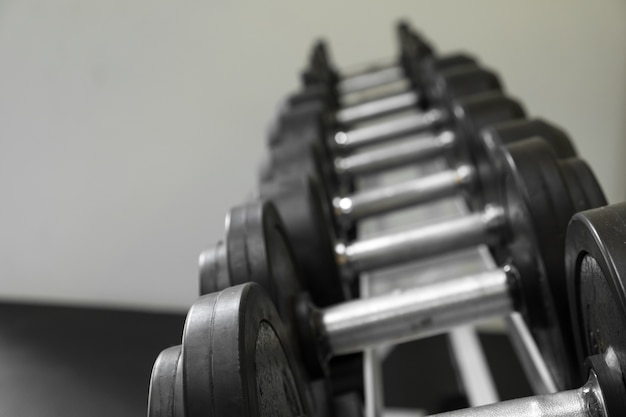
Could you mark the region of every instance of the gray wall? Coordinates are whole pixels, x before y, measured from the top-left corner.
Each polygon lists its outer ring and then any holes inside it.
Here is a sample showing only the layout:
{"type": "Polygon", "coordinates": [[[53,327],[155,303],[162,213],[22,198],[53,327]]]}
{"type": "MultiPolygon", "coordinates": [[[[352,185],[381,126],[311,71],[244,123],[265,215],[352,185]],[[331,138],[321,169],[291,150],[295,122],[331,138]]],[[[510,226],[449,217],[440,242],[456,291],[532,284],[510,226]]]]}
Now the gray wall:
{"type": "Polygon", "coordinates": [[[201,248],[222,236],[224,214],[230,205],[240,201],[254,184],[256,164],[264,147],[265,130],[282,96],[298,86],[297,74],[315,36],[328,36],[336,62],[348,65],[391,55],[393,48],[392,24],[400,17],[407,17],[445,52],[464,47],[501,72],[510,92],[524,100],[530,113],[544,116],[566,127],[598,175],[612,202],[624,199],[626,80],[626,2],[622,1],[518,0],[504,1],[315,1],[229,1],[104,0],[6,1],[0,4],[0,197],[0,293],[4,298],[43,299],[64,302],[182,309],[195,299],[197,255],[201,248]]]}

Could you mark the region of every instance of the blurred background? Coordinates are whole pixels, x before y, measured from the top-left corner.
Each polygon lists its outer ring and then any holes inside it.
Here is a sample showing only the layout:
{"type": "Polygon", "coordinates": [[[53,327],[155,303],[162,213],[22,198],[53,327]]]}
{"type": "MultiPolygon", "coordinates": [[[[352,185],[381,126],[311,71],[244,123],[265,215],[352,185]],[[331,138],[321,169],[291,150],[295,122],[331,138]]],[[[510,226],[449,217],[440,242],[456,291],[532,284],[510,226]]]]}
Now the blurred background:
{"type": "Polygon", "coordinates": [[[4,299],[184,312],[197,295],[197,256],[201,249],[222,237],[225,212],[254,188],[257,163],[265,146],[266,130],[283,96],[299,87],[299,74],[314,40],[322,35],[329,40],[334,60],[343,68],[378,58],[393,58],[395,51],[393,24],[405,17],[443,52],[467,48],[489,66],[499,71],[510,93],[522,99],[530,114],[541,115],[561,125],[571,134],[579,150],[595,170],[612,203],[626,198],[626,23],[626,3],[622,0],[566,0],[384,1],[193,1],[137,0],[78,1],[3,0],[0,7],[0,293],[4,299]]]}

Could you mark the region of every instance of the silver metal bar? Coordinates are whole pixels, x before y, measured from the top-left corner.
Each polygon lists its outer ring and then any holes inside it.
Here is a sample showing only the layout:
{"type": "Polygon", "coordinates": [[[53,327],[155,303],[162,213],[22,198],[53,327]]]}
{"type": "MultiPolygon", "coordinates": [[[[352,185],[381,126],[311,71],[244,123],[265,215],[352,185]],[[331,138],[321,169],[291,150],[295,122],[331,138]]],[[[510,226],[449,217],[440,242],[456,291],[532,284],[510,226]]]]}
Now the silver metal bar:
{"type": "Polygon", "coordinates": [[[350,244],[339,243],[335,247],[336,261],[349,275],[405,262],[413,261],[485,243],[491,243],[494,237],[498,235],[505,222],[504,210],[500,207],[488,206],[483,211],[429,225],[367,239],[356,241],[350,244]]]}
{"type": "MultiPolygon", "coordinates": [[[[556,393],[557,389],[554,379],[547,366],[535,341],[522,316],[517,311],[505,318],[506,331],[526,376],[529,383],[534,393],[538,395],[556,393]]],[[[487,268],[495,268],[496,264],[487,248],[478,248],[484,263],[487,268]]]]}
{"type": "Polygon", "coordinates": [[[335,171],[340,178],[345,178],[357,175],[366,175],[376,173],[385,170],[395,168],[436,158],[441,156],[455,144],[456,136],[452,131],[445,131],[435,136],[419,137],[413,137],[372,150],[367,150],[347,156],[334,158],[334,165],[335,171]]]}
{"type": "Polygon", "coordinates": [[[474,169],[469,165],[462,165],[454,169],[452,169],[388,186],[384,186],[356,193],[349,196],[333,198],[332,204],[338,221],[346,226],[357,220],[420,204],[426,203],[456,194],[462,188],[472,183],[475,177],[474,169]]]}
{"type": "MultiPolygon", "coordinates": [[[[370,348],[363,351],[363,359],[364,363],[368,363],[372,366],[364,366],[363,372],[365,397],[364,411],[365,417],[381,417],[384,400],[384,395],[382,383],[382,363],[376,359],[380,356],[380,348],[370,348]]],[[[367,298],[371,296],[371,281],[363,275],[360,279],[360,297],[367,298]]]]}
{"type": "Polygon", "coordinates": [[[519,313],[512,313],[506,320],[507,332],[515,351],[534,393],[539,394],[549,394],[557,392],[557,386],[527,326],[522,317],[519,313]]]}
{"type": "Polygon", "coordinates": [[[501,416],[512,417],[607,417],[607,412],[600,388],[593,372],[589,380],[582,388],[564,391],[557,393],[523,398],[506,401],[480,407],[459,410],[437,414],[430,417],[497,417],[501,416]]]}
{"type": "Polygon", "coordinates": [[[340,131],[336,133],[332,139],[331,146],[338,149],[347,151],[355,149],[362,146],[371,145],[383,141],[418,133],[422,133],[433,129],[445,119],[443,112],[436,109],[432,109],[425,112],[417,113],[395,118],[394,119],[346,131],[340,131]]]}
{"type": "Polygon", "coordinates": [[[370,119],[413,108],[418,104],[419,96],[415,91],[409,91],[395,95],[348,107],[338,110],[336,114],[336,120],[341,123],[348,124],[352,124],[370,119]]]}
{"type": "Polygon", "coordinates": [[[442,282],[420,286],[396,294],[392,294],[342,303],[322,310],[322,321],[332,354],[336,355],[356,352],[385,343],[397,343],[442,333],[454,327],[496,316],[507,314],[513,310],[513,303],[509,289],[507,272],[500,269],[442,282]]]}
{"type": "Polygon", "coordinates": [[[377,87],[364,90],[341,96],[341,102],[342,106],[347,107],[394,95],[410,90],[412,86],[408,79],[404,78],[394,82],[377,87]]]}
{"type": "Polygon", "coordinates": [[[349,94],[390,83],[400,80],[404,77],[404,72],[401,66],[394,65],[389,67],[382,68],[377,70],[350,76],[348,76],[340,81],[337,86],[338,94],[349,94]]]}
{"type": "Polygon", "coordinates": [[[489,373],[483,371],[489,368],[477,334],[473,326],[468,325],[453,329],[448,336],[456,359],[455,363],[459,368],[459,375],[467,396],[469,404],[474,407],[489,404],[498,400],[498,394],[494,383],[489,373]]]}

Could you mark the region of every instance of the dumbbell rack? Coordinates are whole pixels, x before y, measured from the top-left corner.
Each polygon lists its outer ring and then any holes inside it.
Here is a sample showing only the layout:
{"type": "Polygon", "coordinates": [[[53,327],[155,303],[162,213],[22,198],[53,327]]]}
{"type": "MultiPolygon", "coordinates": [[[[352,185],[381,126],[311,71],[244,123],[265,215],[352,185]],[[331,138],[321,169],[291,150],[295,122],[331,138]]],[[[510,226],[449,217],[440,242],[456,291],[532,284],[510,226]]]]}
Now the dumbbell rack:
{"type": "MultiPolygon", "coordinates": [[[[436,281],[440,282],[449,277],[454,277],[462,273],[476,273],[494,268],[495,263],[487,248],[482,246],[435,258],[378,272],[361,274],[360,288],[362,297],[380,295],[436,281]]],[[[467,395],[471,407],[498,402],[498,396],[477,335],[475,326],[470,325],[452,330],[448,335],[458,370],[467,395]]],[[[514,313],[503,321],[491,323],[506,330],[535,394],[544,394],[556,392],[556,387],[520,314],[514,313]]],[[[395,212],[362,222],[358,231],[360,236],[367,237],[401,225],[425,223],[431,220],[439,220],[443,217],[459,216],[469,212],[466,202],[459,196],[438,201],[434,203],[411,208],[402,212],[395,212]]],[[[365,397],[365,417],[382,417],[386,415],[380,377],[382,363],[392,347],[383,347],[366,351],[364,357],[365,397]]],[[[383,174],[362,180],[360,185],[364,189],[376,186],[390,184],[440,171],[446,166],[445,161],[435,161],[431,163],[383,174]]],[[[417,409],[415,416],[420,415],[417,409]]]]}
{"type": "MultiPolygon", "coordinates": [[[[521,103],[505,94],[497,73],[479,67],[475,58],[462,54],[434,58],[432,47],[401,23],[399,68],[412,81],[408,91],[351,108],[340,107],[347,82],[330,64],[323,42],[315,45],[310,66],[303,74],[305,90],[289,96],[269,137],[269,153],[260,173],[259,193],[253,199],[229,210],[225,238],[200,255],[200,297],[188,313],[181,344],[164,350],[154,364],[148,414],[152,417],[197,417],[209,415],[289,416],[386,417],[401,413],[386,407],[382,392],[382,364],[396,345],[447,333],[455,374],[466,398],[444,398],[445,416],[514,415],[609,417],[626,416],[626,336],[626,262],[622,262],[623,238],[618,230],[626,232],[626,204],[609,206],[591,168],[577,152],[568,135],[550,122],[528,116],[521,103]],[[535,396],[500,403],[475,326],[489,319],[506,332],[535,396]],[[368,172],[378,177],[353,178],[368,172]]],[[[402,410],[403,415],[418,416],[418,410],[402,410]]]]}

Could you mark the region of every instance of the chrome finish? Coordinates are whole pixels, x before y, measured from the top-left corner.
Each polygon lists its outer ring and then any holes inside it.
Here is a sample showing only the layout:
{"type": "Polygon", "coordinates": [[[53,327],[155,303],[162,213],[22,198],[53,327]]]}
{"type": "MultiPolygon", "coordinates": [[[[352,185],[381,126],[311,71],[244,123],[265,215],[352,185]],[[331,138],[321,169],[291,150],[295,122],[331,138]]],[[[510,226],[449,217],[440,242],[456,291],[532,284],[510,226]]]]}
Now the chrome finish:
{"type": "Polygon", "coordinates": [[[411,91],[395,95],[343,108],[337,111],[336,116],[336,120],[340,123],[351,124],[397,112],[410,109],[416,106],[419,100],[418,93],[411,91]]]}
{"type": "Polygon", "coordinates": [[[454,132],[446,131],[434,136],[409,138],[397,143],[387,144],[377,149],[367,150],[344,157],[338,157],[334,159],[335,171],[340,178],[371,174],[384,170],[421,162],[441,156],[454,145],[456,139],[454,132]]]}
{"type": "Polygon", "coordinates": [[[473,326],[467,325],[453,329],[448,336],[454,357],[454,362],[459,370],[458,374],[466,393],[470,406],[479,406],[488,404],[498,401],[498,393],[490,374],[483,371],[489,367],[479,339],[478,335],[473,326]]]}
{"type": "Polygon", "coordinates": [[[405,78],[404,78],[394,82],[365,90],[364,90],[341,96],[341,103],[343,107],[348,107],[356,105],[405,92],[413,88],[412,84],[405,78]]]}
{"type": "Polygon", "coordinates": [[[374,144],[383,141],[393,139],[415,133],[425,132],[436,127],[445,120],[444,113],[435,109],[424,112],[416,113],[394,118],[394,119],[346,131],[339,131],[334,136],[331,145],[332,146],[341,150],[352,150],[362,146],[374,144]]]}
{"type": "Polygon", "coordinates": [[[481,244],[489,244],[498,236],[501,228],[505,223],[505,217],[504,210],[500,207],[488,206],[483,211],[429,225],[367,239],[356,241],[350,244],[339,243],[335,246],[336,260],[340,266],[348,276],[352,274],[405,262],[413,261],[481,244]]]}
{"type": "Polygon", "coordinates": [[[507,333],[528,380],[535,394],[549,394],[557,392],[556,384],[525,322],[519,313],[514,313],[506,318],[507,333]]]}
{"type": "Polygon", "coordinates": [[[332,202],[337,219],[344,225],[352,224],[356,220],[419,204],[430,202],[445,197],[451,196],[467,185],[473,183],[475,176],[474,169],[469,165],[462,165],[454,169],[448,170],[424,177],[402,182],[389,186],[384,186],[360,192],[344,197],[335,197],[332,202]]]}
{"type": "MultiPolygon", "coordinates": [[[[363,350],[363,362],[372,366],[364,366],[363,372],[365,397],[364,398],[365,402],[364,407],[364,411],[365,417],[381,417],[384,400],[384,395],[382,381],[382,362],[377,360],[381,355],[381,348],[372,348],[363,350]]],[[[361,277],[360,282],[360,297],[367,298],[371,296],[371,281],[365,277],[361,277]]]]}
{"type": "Polygon", "coordinates": [[[509,289],[507,272],[499,269],[433,284],[424,285],[397,293],[348,302],[322,310],[322,321],[329,343],[331,351],[334,355],[357,352],[386,343],[397,343],[441,333],[460,325],[467,324],[487,318],[506,314],[512,311],[513,303],[509,289]]]}
{"type": "Polygon", "coordinates": [[[337,89],[340,94],[349,94],[390,83],[397,81],[404,78],[404,72],[401,66],[393,65],[395,66],[386,67],[368,72],[345,77],[337,85],[337,89]]]}
{"type": "MultiPolygon", "coordinates": [[[[490,268],[485,268],[485,259],[492,258],[486,246],[482,245],[454,252],[435,258],[428,258],[417,262],[360,274],[361,288],[366,284],[368,289],[367,293],[360,293],[363,297],[387,294],[398,289],[407,289],[433,282],[439,282],[463,275],[481,272],[496,268],[492,259],[490,268]]],[[[488,390],[482,390],[484,382],[492,380],[490,370],[483,360],[475,359],[476,355],[480,356],[482,348],[473,329],[474,337],[454,337],[454,340],[462,339],[462,346],[452,342],[452,356],[457,366],[460,379],[466,385],[465,392],[471,407],[498,402],[497,394],[488,390]]],[[[432,204],[416,206],[412,209],[392,212],[388,214],[371,218],[358,223],[359,237],[363,238],[379,234],[384,230],[418,222],[438,221],[443,218],[466,214],[468,210],[466,202],[460,196],[448,199],[440,200],[432,204]]],[[[443,158],[434,158],[404,168],[385,171],[375,176],[357,177],[359,188],[369,188],[386,184],[391,184],[440,171],[449,168],[443,158]]],[[[369,417],[390,416],[390,412],[404,411],[403,416],[425,416],[421,410],[391,410],[387,407],[382,415],[380,411],[384,404],[383,398],[373,395],[381,383],[380,379],[375,378],[365,379],[365,415],[369,417]]],[[[375,350],[378,354],[364,355],[364,371],[366,375],[375,375],[389,352],[393,351],[394,346],[386,346],[375,350]]],[[[451,333],[471,333],[466,327],[452,329],[451,333]]],[[[415,379],[422,378],[422,375],[414,375],[415,379]]],[[[492,382],[483,387],[494,386],[492,382]]],[[[414,395],[421,395],[418,391],[414,395]]]]}
{"type": "MultiPolygon", "coordinates": [[[[554,379],[547,366],[531,333],[522,317],[518,312],[515,312],[505,318],[504,322],[508,336],[523,369],[529,383],[534,393],[538,395],[557,393],[557,388],[554,379]]],[[[495,268],[496,264],[490,252],[484,247],[479,249],[483,263],[488,268],[495,268]]]]}
{"type": "Polygon", "coordinates": [[[485,406],[437,414],[431,417],[494,417],[498,416],[515,417],[607,417],[606,409],[600,388],[594,373],[592,372],[588,381],[582,388],[564,391],[558,393],[529,397],[501,402],[485,406]]]}

